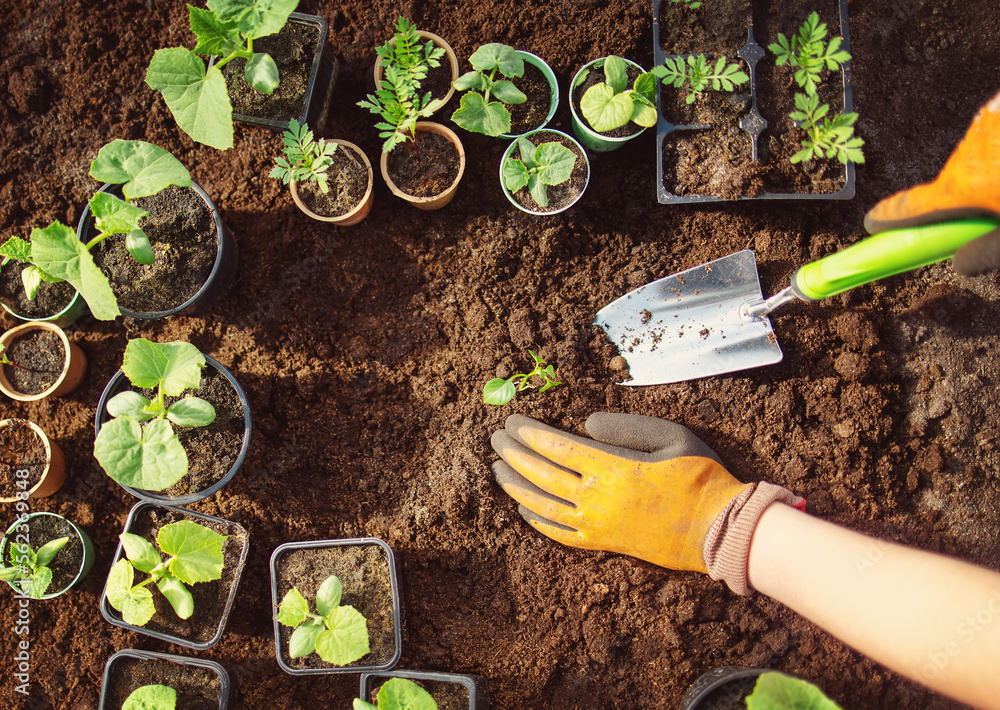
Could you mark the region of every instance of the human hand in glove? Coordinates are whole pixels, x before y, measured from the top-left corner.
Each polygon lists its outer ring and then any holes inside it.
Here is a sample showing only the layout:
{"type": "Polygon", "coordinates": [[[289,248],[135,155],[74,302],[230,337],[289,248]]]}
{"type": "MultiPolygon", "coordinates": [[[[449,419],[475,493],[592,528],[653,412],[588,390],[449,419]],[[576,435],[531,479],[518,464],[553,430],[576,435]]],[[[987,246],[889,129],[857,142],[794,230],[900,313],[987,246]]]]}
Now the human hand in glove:
{"type": "MultiPolygon", "coordinates": [[[[966,133],[935,180],[902,191],[880,201],[865,217],[865,228],[872,234],[887,230],[986,215],[1000,218],[1000,91],[976,115],[966,133]]],[[[964,275],[977,275],[1000,267],[1000,228],[991,231],[962,247],[955,253],[953,264],[956,271],[964,275]]]]}
{"type": "Polygon", "coordinates": [[[764,483],[757,485],[740,483],[724,467],[712,450],[684,426],[662,419],[626,414],[595,413],[587,419],[586,428],[593,440],[568,434],[521,415],[509,416],[504,430],[495,432],[490,442],[502,459],[492,465],[497,482],[520,504],[520,513],[536,530],[568,546],[627,554],[667,568],[708,572],[715,579],[724,579],[736,593],[748,594],[746,578],[750,541],[757,519],[773,501],[803,506],[804,501],[782,488],[764,483]]]}

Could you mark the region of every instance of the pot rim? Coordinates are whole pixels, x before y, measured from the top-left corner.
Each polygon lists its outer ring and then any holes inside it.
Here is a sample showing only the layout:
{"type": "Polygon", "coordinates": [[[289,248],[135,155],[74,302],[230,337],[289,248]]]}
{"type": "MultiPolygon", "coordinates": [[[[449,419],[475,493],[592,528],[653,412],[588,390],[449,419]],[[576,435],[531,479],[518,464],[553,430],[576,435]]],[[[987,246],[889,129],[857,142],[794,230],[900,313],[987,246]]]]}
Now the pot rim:
{"type": "Polygon", "coordinates": [[[365,193],[357,205],[345,214],[333,217],[316,214],[306,206],[299,196],[297,188],[297,182],[293,177],[290,181],[289,186],[294,202],[298,208],[311,218],[315,220],[335,224],[347,223],[354,224],[353,220],[366,206],[373,193],[374,183],[373,171],[370,161],[364,151],[354,143],[343,139],[330,139],[330,141],[351,150],[361,157],[367,172],[367,185],[365,193]]]}
{"type": "Polygon", "coordinates": [[[0,344],[8,345],[22,335],[37,330],[45,330],[57,334],[63,346],[65,354],[62,370],[53,384],[40,393],[30,395],[22,393],[14,389],[0,367],[0,390],[9,397],[17,401],[28,402],[41,400],[53,394],[65,381],[69,371],[72,355],[70,342],[62,328],[49,321],[42,320],[22,324],[6,331],[0,338],[0,344]]]}
{"type": "Polygon", "coordinates": [[[560,95],[558,80],[549,64],[539,56],[526,50],[515,50],[517,54],[521,56],[523,60],[539,69],[548,81],[550,88],[550,106],[545,118],[539,125],[523,133],[515,134],[511,133],[500,134],[499,138],[509,140],[516,138],[546,127],[553,118],[559,105],[560,95]]]}
{"type": "Polygon", "coordinates": [[[367,699],[373,686],[380,679],[403,678],[417,681],[421,680],[451,683],[465,687],[469,695],[468,710],[478,710],[479,706],[488,707],[488,691],[486,678],[480,675],[422,670],[392,669],[384,671],[369,671],[361,673],[360,684],[360,698],[367,699]]]}
{"type": "Polygon", "coordinates": [[[516,137],[520,138],[529,138],[538,133],[552,133],[569,140],[581,151],[587,168],[587,177],[584,185],[577,197],[572,202],[561,208],[556,210],[541,211],[528,209],[516,201],[504,183],[503,176],[503,165],[517,144],[516,140],[512,140],[503,154],[500,164],[500,185],[504,194],[511,203],[520,210],[528,214],[539,216],[548,216],[558,214],[567,210],[575,205],[582,197],[588,187],[591,174],[589,158],[585,149],[573,136],[558,130],[550,128],[540,128],[516,137]]]}
{"type": "Polygon", "coordinates": [[[414,127],[415,132],[423,131],[442,135],[454,144],[459,153],[459,169],[458,174],[450,186],[438,194],[425,197],[415,197],[401,190],[390,177],[388,171],[388,152],[382,151],[380,159],[380,168],[384,179],[391,192],[395,195],[419,207],[437,200],[449,194],[453,195],[464,174],[466,163],[466,158],[464,146],[456,133],[446,126],[435,122],[425,121],[417,121],[414,127]]]}
{"type": "MultiPolygon", "coordinates": [[[[39,598],[43,600],[58,597],[72,589],[89,571],[93,563],[94,553],[92,543],[88,535],[72,521],[60,514],[48,511],[36,511],[28,514],[25,522],[34,518],[42,516],[49,516],[57,518],[65,522],[72,528],[81,544],[81,550],[80,563],[76,573],[71,581],[61,590],[44,594],[39,598]]],[[[0,539],[0,562],[2,562],[3,556],[6,551],[7,540],[12,531],[23,522],[19,518],[9,525],[0,539]]],[[[5,583],[18,594],[23,594],[22,590],[15,587],[13,583],[9,581],[5,583]]]]}

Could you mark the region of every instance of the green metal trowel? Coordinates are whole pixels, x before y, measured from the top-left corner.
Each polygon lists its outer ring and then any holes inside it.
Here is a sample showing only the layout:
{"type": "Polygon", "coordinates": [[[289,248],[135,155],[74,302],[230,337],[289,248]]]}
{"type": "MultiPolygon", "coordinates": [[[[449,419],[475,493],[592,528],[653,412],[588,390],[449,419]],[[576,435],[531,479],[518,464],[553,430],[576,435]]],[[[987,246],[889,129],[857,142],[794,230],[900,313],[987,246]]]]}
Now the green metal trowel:
{"type": "Polygon", "coordinates": [[[732,372],[779,362],[783,355],[767,315],[792,300],[816,301],[877,280],[950,258],[960,247],[1000,226],[997,219],[979,218],[881,232],[850,247],[799,268],[793,277],[791,285],[768,299],[763,298],[754,252],[745,250],[652,282],[623,296],[598,311],[594,324],[602,327],[628,363],[631,381],[620,383],[633,386],[672,383],[732,372]]]}

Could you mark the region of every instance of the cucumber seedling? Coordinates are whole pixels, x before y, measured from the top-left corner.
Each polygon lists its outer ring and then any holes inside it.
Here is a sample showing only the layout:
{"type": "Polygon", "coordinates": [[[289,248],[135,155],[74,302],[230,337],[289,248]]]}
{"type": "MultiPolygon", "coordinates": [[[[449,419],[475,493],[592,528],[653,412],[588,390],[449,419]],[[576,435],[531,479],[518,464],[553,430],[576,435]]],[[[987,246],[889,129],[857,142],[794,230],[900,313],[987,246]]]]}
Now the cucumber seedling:
{"type": "MultiPolygon", "coordinates": [[[[655,78],[647,72],[641,72],[636,78],[632,88],[628,87],[628,65],[622,58],[612,55],[603,59],[604,82],[595,84],[587,89],[580,101],[581,112],[594,131],[607,132],[621,127],[631,122],[643,127],[653,126],[656,122],[655,96],[656,86],[655,78]]],[[[582,84],[589,74],[589,70],[580,73],[576,85],[582,84]]],[[[599,61],[594,67],[601,66],[599,61]]]]}
{"type": "Polygon", "coordinates": [[[24,596],[40,600],[46,592],[52,580],[53,574],[49,566],[59,552],[70,541],[68,536],[49,541],[36,551],[32,549],[29,543],[10,542],[8,555],[11,566],[0,567],[0,581],[18,583],[24,596]]]}
{"type": "Polygon", "coordinates": [[[156,684],[152,684],[139,687],[128,696],[122,706],[122,710],[175,710],[177,701],[177,693],[175,689],[169,686],[156,684]]]}
{"type": "Polygon", "coordinates": [[[573,151],[556,141],[542,143],[536,146],[529,138],[521,136],[516,139],[517,150],[520,154],[520,158],[515,158],[512,151],[503,165],[503,178],[505,187],[513,194],[527,186],[533,200],[542,208],[548,207],[548,187],[558,185],[569,180],[572,175],[577,156],[573,151]]]}
{"type": "Polygon", "coordinates": [[[332,574],[320,586],[316,595],[316,614],[310,611],[309,603],[295,587],[289,590],[280,603],[277,622],[294,630],[289,641],[289,657],[300,658],[315,652],[327,663],[342,666],[358,660],[369,653],[370,649],[366,618],[353,606],[341,605],[343,587],[339,578],[332,574]]]}
{"type": "Polygon", "coordinates": [[[545,360],[532,351],[528,350],[535,363],[535,368],[527,373],[517,373],[506,379],[495,378],[486,383],[483,390],[483,399],[484,403],[497,406],[501,406],[511,401],[517,393],[526,389],[539,387],[531,381],[531,377],[537,377],[543,380],[538,392],[543,392],[561,384],[555,380],[554,366],[547,364],[545,360]]]}
{"type": "Polygon", "coordinates": [[[438,705],[429,692],[410,679],[400,678],[391,678],[379,688],[376,699],[378,704],[373,704],[361,699],[356,698],[353,702],[353,710],[437,710],[438,705]]]}
{"type": "Polygon", "coordinates": [[[462,95],[460,106],[452,115],[452,120],[459,126],[466,130],[496,137],[511,132],[511,116],[508,106],[525,103],[528,97],[515,86],[511,79],[522,77],[524,73],[524,62],[513,48],[499,43],[482,45],[471,55],[469,60],[473,70],[464,74],[453,82],[455,90],[467,92],[462,95]],[[498,72],[503,78],[498,80],[498,72]]]}

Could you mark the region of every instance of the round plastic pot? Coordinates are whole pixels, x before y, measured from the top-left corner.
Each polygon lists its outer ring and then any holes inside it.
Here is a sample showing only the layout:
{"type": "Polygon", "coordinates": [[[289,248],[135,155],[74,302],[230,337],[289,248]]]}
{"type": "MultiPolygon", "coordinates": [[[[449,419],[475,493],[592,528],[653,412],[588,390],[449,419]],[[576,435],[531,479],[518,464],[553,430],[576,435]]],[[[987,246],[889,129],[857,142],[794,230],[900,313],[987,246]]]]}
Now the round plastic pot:
{"type": "MultiPolygon", "coordinates": [[[[137,312],[124,308],[120,308],[122,315],[138,319],[156,319],[168,317],[185,312],[191,314],[205,311],[235,280],[238,272],[239,262],[237,242],[222,220],[217,207],[207,193],[197,183],[192,182],[191,187],[202,199],[210,210],[216,227],[217,239],[217,254],[212,270],[202,287],[192,296],[182,303],[165,310],[150,312],[137,312]]],[[[84,210],[77,227],[77,233],[82,241],[89,242],[94,219],[89,209],[84,210]]],[[[121,198],[121,186],[105,182],[99,191],[109,193],[121,198]]]]}
{"type": "Polygon", "coordinates": [[[392,678],[402,678],[412,680],[416,682],[434,682],[455,684],[463,686],[467,691],[469,697],[468,710],[489,710],[489,699],[486,679],[478,675],[458,674],[429,671],[409,670],[393,670],[385,673],[373,672],[362,673],[360,681],[360,698],[370,702],[371,693],[376,687],[392,678]]]}
{"type": "Polygon", "coordinates": [[[529,131],[521,134],[502,134],[500,137],[504,139],[512,139],[530,132],[536,130],[543,128],[552,120],[558,107],[560,96],[558,82],[556,77],[550,66],[541,58],[534,54],[523,50],[517,50],[517,54],[521,57],[523,61],[539,69],[545,77],[550,87],[550,106],[545,118],[540,124],[529,131]]]}
{"type": "MultiPolygon", "coordinates": [[[[124,532],[133,532],[136,518],[147,509],[156,507],[166,511],[170,511],[185,519],[198,523],[210,522],[226,526],[234,533],[240,534],[246,539],[235,566],[224,567],[222,576],[231,578],[232,582],[220,617],[213,636],[206,641],[196,641],[170,633],[126,623],[122,618],[120,613],[111,606],[107,597],[107,583],[102,593],[100,604],[102,617],[113,625],[196,650],[206,650],[218,643],[222,636],[229,618],[239,584],[245,567],[249,549],[249,538],[245,529],[237,523],[187,509],[168,506],[158,506],[145,502],[138,502],[132,508],[126,521],[124,532]]],[[[123,546],[119,543],[112,561],[112,566],[125,557],[123,546]]],[[[173,610],[166,604],[164,613],[172,614],[173,610]]],[[[194,612],[196,618],[199,612],[196,605],[194,612]]],[[[140,577],[136,574],[136,582],[140,581],[140,577]]],[[[154,590],[153,595],[160,594],[154,590]]]]}
{"type": "MultiPolygon", "coordinates": [[[[248,453],[252,430],[252,417],[249,400],[245,392],[231,372],[215,359],[205,355],[207,364],[224,375],[237,393],[244,411],[244,430],[242,446],[235,462],[226,475],[212,485],[195,493],[176,496],[162,494],[158,492],[135,488],[119,483],[121,487],[139,499],[163,505],[185,505],[207,498],[222,489],[233,477],[242,465],[248,453]]],[[[95,439],[104,423],[111,418],[106,409],[107,402],[118,393],[127,389],[131,386],[123,373],[119,370],[112,377],[101,394],[95,418],[95,439]]]]}
{"type": "MultiPolygon", "coordinates": [[[[69,590],[84,578],[92,568],[96,556],[92,541],[88,534],[71,521],[63,516],[49,512],[36,512],[28,515],[28,520],[44,516],[49,516],[60,519],[70,526],[80,541],[82,549],[82,554],[77,573],[67,586],[60,590],[42,594],[41,599],[50,599],[60,596],[69,590]]],[[[0,558],[6,565],[6,555],[9,542],[19,542],[14,534],[17,527],[22,523],[18,519],[8,527],[0,544],[0,558]]],[[[11,582],[6,582],[16,593],[21,594],[21,590],[11,582]]],[[[29,538],[29,543],[35,551],[40,546],[31,543],[29,538]]]]}
{"type": "Polygon", "coordinates": [[[376,538],[349,538],[285,543],[276,548],[270,558],[271,589],[275,653],[278,664],[286,673],[293,675],[332,674],[341,673],[373,672],[389,670],[398,663],[402,649],[402,634],[403,614],[396,559],[389,545],[383,540],[376,538]],[[285,661],[282,650],[281,625],[277,620],[280,603],[288,590],[279,588],[278,564],[282,556],[292,551],[366,545],[376,545],[382,548],[388,563],[393,609],[393,631],[395,646],[395,652],[388,661],[377,665],[363,665],[333,666],[317,668],[294,668],[285,661]]]}
{"type": "Polygon", "coordinates": [[[404,192],[395,183],[390,176],[388,170],[388,152],[382,152],[380,160],[380,168],[383,178],[393,194],[403,199],[419,209],[426,210],[435,210],[440,209],[450,203],[457,192],[458,185],[464,173],[466,162],[464,147],[458,136],[450,129],[442,125],[431,122],[416,122],[414,131],[434,133],[445,137],[455,146],[459,154],[459,169],[458,174],[452,184],[444,191],[438,195],[425,197],[417,197],[404,192]]]}
{"type": "MultiPolygon", "coordinates": [[[[454,81],[459,77],[459,66],[457,57],[451,46],[441,37],[433,33],[421,30],[416,33],[424,40],[430,40],[445,50],[447,60],[451,68],[452,77],[449,90],[444,98],[432,100],[429,105],[432,115],[448,103],[454,93],[454,81]]],[[[382,57],[377,57],[373,71],[376,90],[380,88],[383,76],[382,57]]],[[[394,42],[395,37],[389,41],[394,42]]]]}
{"type": "Polygon", "coordinates": [[[78,292],[76,292],[69,304],[57,313],[49,316],[37,317],[31,317],[23,315],[13,310],[5,304],[0,303],[0,307],[14,318],[28,323],[43,322],[49,322],[59,326],[65,328],[74,323],[87,311],[87,306],[85,302],[78,292]]]}
{"type": "Polygon", "coordinates": [[[350,211],[342,215],[331,217],[316,214],[307,207],[298,195],[296,181],[292,180],[289,185],[294,202],[301,211],[313,219],[318,221],[325,222],[339,226],[351,226],[357,224],[367,217],[371,210],[373,203],[373,170],[367,155],[356,145],[345,140],[335,139],[332,142],[359,155],[367,171],[367,185],[365,195],[359,204],[350,211]]]}
{"type": "MultiPolygon", "coordinates": [[[[65,459],[61,448],[54,442],[49,439],[42,429],[33,422],[27,420],[5,419],[0,422],[0,429],[7,427],[11,422],[18,421],[26,423],[40,439],[45,450],[46,460],[46,466],[39,481],[26,493],[28,498],[42,498],[50,496],[57,492],[63,484],[65,477],[65,459]]],[[[0,498],[0,503],[13,503],[20,499],[18,496],[0,498]]]]}
{"type": "MultiPolygon", "coordinates": [[[[219,663],[209,660],[141,650],[125,649],[114,653],[105,664],[98,710],[119,710],[120,706],[111,702],[111,688],[116,675],[122,672],[120,667],[124,661],[130,660],[147,661],[151,667],[169,664],[207,670],[214,674],[219,681],[218,704],[219,710],[226,710],[230,707],[231,683],[229,675],[225,668],[219,663]]],[[[158,679],[154,670],[145,678],[137,682],[130,692],[146,684],[167,684],[165,679],[158,679]]]]}
{"type": "MultiPolygon", "coordinates": [[[[593,130],[586,122],[574,100],[574,87],[576,87],[582,73],[587,70],[594,71],[603,71],[603,66],[597,69],[594,65],[598,62],[603,62],[605,58],[598,58],[584,65],[574,76],[570,84],[569,101],[571,112],[571,121],[573,133],[584,146],[596,152],[609,152],[617,149],[646,130],[645,127],[631,135],[620,137],[610,137],[593,130]]],[[[626,64],[641,71],[645,71],[641,66],[631,60],[625,59],[626,64]]]]}
{"type": "Polygon", "coordinates": [[[713,669],[700,677],[694,682],[682,699],[679,710],[729,710],[729,708],[745,708],[744,698],[752,692],[757,677],[770,669],[766,669],[728,666],[713,669]]]}
{"type": "Polygon", "coordinates": [[[12,399],[24,402],[36,401],[51,397],[60,397],[70,393],[78,387],[84,377],[87,367],[87,360],[85,354],[75,343],[71,343],[62,329],[53,323],[46,321],[40,321],[17,326],[5,332],[0,338],[0,345],[8,346],[17,339],[34,331],[42,330],[54,333],[61,341],[66,355],[60,375],[48,389],[36,394],[24,394],[14,389],[4,372],[4,368],[0,366],[0,391],[12,399]]]}
{"type": "Polygon", "coordinates": [[[509,201],[518,209],[528,214],[543,216],[553,215],[564,211],[575,205],[584,194],[589,183],[590,173],[590,164],[585,149],[571,136],[558,130],[543,128],[524,134],[524,138],[530,138],[537,134],[554,134],[572,142],[580,151],[587,165],[587,179],[582,190],[572,202],[558,209],[545,211],[528,209],[519,203],[513,196],[505,185],[503,175],[503,167],[506,161],[516,148],[518,141],[512,141],[505,151],[501,160],[499,173],[501,189],[509,201]]]}

